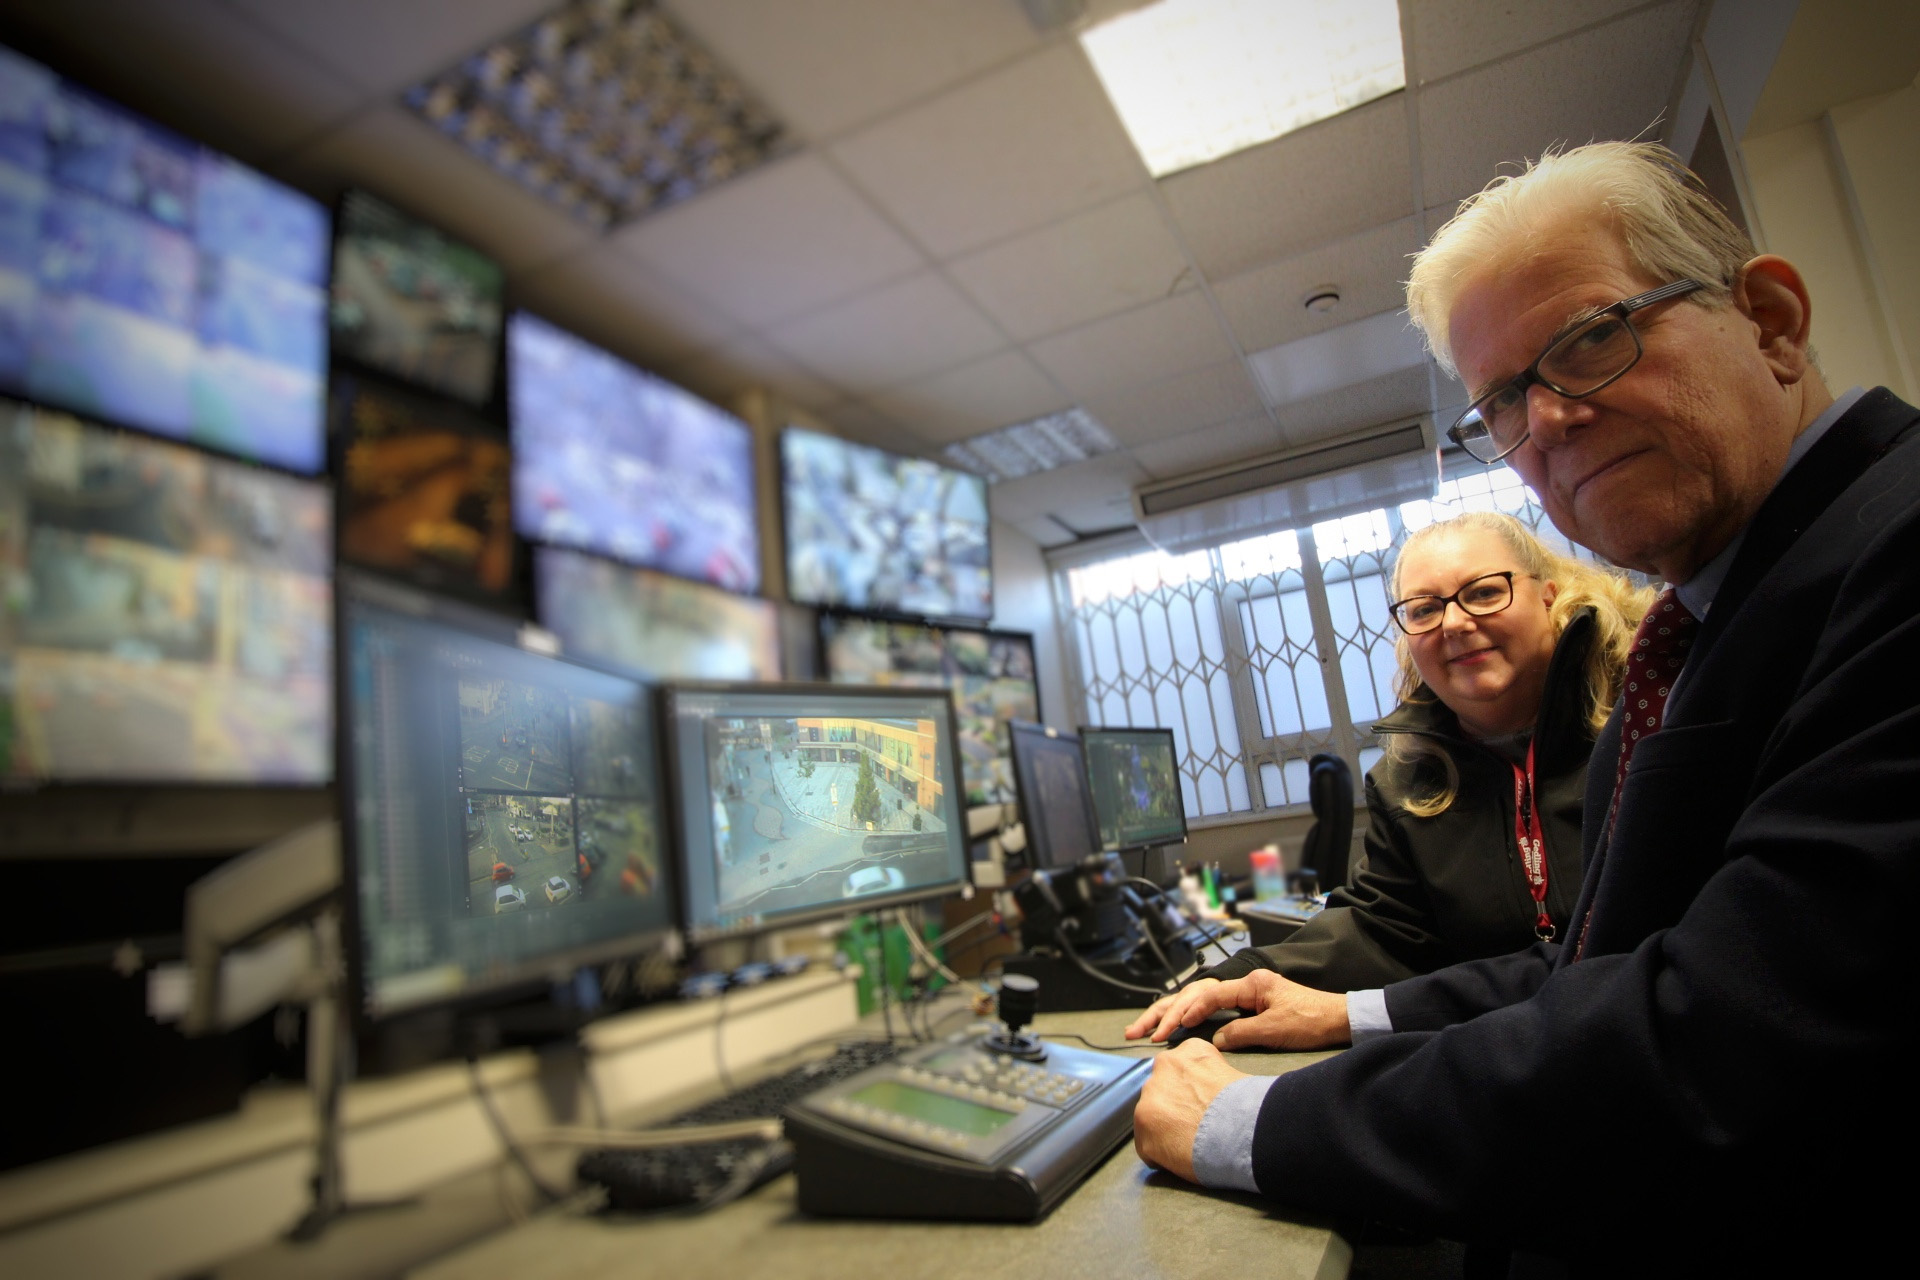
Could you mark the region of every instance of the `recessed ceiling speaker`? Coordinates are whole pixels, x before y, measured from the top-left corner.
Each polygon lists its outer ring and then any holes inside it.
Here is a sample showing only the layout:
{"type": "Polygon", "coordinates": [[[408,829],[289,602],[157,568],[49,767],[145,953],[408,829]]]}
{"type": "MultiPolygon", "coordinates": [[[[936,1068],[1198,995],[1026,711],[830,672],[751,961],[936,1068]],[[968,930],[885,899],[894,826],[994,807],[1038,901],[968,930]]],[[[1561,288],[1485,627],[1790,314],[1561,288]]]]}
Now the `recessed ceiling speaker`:
{"type": "Polygon", "coordinates": [[[1336,310],[1341,300],[1341,295],[1334,286],[1320,286],[1308,292],[1303,304],[1309,312],[1319,315],[1329,314],[1336,310]]]}

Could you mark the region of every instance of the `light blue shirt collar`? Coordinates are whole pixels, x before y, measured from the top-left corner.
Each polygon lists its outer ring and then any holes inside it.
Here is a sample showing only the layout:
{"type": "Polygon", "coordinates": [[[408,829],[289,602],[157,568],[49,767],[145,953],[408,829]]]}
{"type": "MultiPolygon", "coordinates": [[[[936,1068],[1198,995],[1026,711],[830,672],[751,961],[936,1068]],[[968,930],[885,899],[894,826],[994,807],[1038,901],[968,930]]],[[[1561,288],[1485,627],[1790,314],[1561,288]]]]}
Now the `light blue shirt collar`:
{"type": "MultiPolygon", "coordinates": [[[[1744,527],[1728,545],[1685,583],[1676,585],[1675,590],[1680,602],[1695,618],[1704,620],[1730,569],[1744,540],[1744,527]]],[[[1855,386],[1837,398],[1794,440],[1775,486],[1794,469],[1824,434],[1862,398],[1866,391],[1863,387],[1855,386]]]]}

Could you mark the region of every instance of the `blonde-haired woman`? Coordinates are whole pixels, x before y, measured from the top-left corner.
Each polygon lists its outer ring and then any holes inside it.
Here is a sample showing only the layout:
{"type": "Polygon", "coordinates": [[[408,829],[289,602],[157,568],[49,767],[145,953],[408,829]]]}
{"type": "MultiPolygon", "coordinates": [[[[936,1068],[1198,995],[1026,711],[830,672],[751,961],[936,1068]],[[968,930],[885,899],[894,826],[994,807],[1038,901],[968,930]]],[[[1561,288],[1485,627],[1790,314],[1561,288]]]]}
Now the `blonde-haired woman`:
{"type": "MultiPolygon", "coordinates": [[[[1389,595],[1397,638],[1399,707],[1374,728],[1386,744],[1385,758],[1367,775],[1365,861],[1315,918],[1279,946],[1244,950],[1206,974],[1224,980],[1269,967],[1306,986],[1341,992],[1376,988],[1465,960],[1508,953],[1563,934],[1580,884],[1582,811],[1591,746],[1618,696],[1627,648],[1654,594],[1615,572],[1557,555],[1512,516],[1470,512],[1419,530],[1406,541],[1394,565],[1389,595]]],[[[1163,999],[1127,1029],[1131,1037],[1172,1030],[1182,994],[1163,999]]]]}

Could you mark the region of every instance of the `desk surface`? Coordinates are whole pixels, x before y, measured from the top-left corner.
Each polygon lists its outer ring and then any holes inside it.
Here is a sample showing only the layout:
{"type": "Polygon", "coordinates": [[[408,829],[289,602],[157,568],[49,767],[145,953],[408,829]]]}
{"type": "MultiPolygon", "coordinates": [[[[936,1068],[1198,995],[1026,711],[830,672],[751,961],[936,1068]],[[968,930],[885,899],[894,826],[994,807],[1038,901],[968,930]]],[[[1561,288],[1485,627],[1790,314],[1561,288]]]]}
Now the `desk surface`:
{"type": "MultiPolygon", "coordinates": [[[[960,1267],[979,1275],[1040,1274],[1048,1280],[1150,1280],[1218,1273],[1333,1280],[1346,1275],[1351,1254],[1346,1243],[1326,1227],[1290,1221],[1253,1197],[1202,1191],[1142,1166],[1129,1144],[1117,1151],[1048,1217],[1032,1225],[815,1220],[798,1214],[794,1178],[785,1175],[741,1200],[707,1215],[629,1219],[558,1210],[481,1241],[412,1274],[427,1280],[517,1280],[537,1274],[591,1280],[646,1276],[846,1280],[849,1276],[950,1279],[960,1267]]],[[[1035,1025],[1042,1032],[1078,1033],[1101,1045],[1118,1045],[1128,1011],[1042,1015],[1035,1025]]],[[[1331,1053],[1231,1054],[1235,1066],[1250,1073],[1279,1074],[1328,1058],[1331,1053]]]]}

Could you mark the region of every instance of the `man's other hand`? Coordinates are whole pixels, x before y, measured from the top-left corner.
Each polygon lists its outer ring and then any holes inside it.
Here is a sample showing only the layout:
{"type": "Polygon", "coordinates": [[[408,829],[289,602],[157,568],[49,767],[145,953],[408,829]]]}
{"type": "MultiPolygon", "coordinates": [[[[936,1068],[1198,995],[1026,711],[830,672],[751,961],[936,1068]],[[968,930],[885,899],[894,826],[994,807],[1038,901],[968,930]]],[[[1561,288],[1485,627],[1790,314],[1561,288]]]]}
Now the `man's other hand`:
{"type": "Polygon", "coordinates": [[[1243,978],[1221,981],[1207,978],[1157,1002],[1124,1030],[1128,1039],[1147,1037],[1162,1043],[1177,1027],[1197,1025],[1217,1010],[1238,1008],[1250,1012],[1218,1030],[1214,1042],[1221,1050],[1266,1049],[1311,1050],[1341,1046],[1352,1042],[1345,996],[1304,987],[1268,970],[1257,970],[1243,978]]]}
{"type": "Polygon", "coordinates": [[[1193,1164],[1193,1149],[1200,1122],[1218,1094],[1243,1074],[1230,1067],[1215,1048],[1195,1038],[1159,1056],[1134,1110],[1135,1150],[1144,1163],[1192,1182],[1197,1181],[1193,1164]]]}

